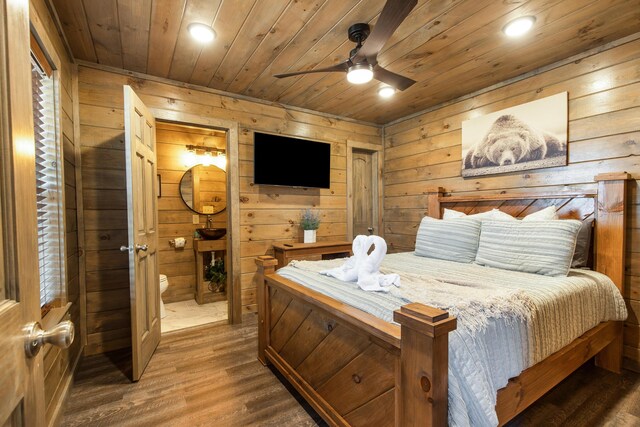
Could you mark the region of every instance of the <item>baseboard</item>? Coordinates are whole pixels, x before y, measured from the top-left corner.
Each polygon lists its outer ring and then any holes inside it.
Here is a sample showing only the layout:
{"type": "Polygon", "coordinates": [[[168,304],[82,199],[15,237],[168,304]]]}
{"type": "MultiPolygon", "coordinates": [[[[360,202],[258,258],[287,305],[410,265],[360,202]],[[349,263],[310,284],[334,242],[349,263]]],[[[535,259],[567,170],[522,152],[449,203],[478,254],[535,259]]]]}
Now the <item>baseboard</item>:
{"type": "Polygon", "coordinates": [[[633,360],[629,358],[625,357],[624,359],[623,357],[623,368],[632,371],[640,373],[640,362],[633,360]]]}

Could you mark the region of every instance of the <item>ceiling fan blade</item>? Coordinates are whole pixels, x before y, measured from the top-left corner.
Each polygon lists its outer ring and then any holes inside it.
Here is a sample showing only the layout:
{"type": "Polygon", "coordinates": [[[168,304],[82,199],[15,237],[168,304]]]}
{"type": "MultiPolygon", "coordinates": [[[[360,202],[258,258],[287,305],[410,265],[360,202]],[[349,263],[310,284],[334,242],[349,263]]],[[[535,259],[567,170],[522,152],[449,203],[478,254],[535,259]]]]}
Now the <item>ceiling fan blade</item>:
{"type": "Polygon", "coordinates": [[[366,58],[372,66],[376,64],[376,57],[378,53],[411,11],[417,5],[417,0],[388,0],[385,5],[374,28],[352,60],[352,62],[357,63],[361,62],[366,58]]]}
{"type": "Polygon", "coordinates": [[[334,66],[318,69],[314,69],[310,70],[279,74],[273,76],[277,78],[281,78],[293,76],[313,73],[330,72],[347,72],[349,67],[349,62],[348,60],[341,63],[333,65],[334,66]]]}
{"type": "Polygon", "coordinates": [[[392,72],[378,65],[374,66],[374,78],[395,88],[398,90],[405,90],[417,82],[411,79],[392,72]]]}

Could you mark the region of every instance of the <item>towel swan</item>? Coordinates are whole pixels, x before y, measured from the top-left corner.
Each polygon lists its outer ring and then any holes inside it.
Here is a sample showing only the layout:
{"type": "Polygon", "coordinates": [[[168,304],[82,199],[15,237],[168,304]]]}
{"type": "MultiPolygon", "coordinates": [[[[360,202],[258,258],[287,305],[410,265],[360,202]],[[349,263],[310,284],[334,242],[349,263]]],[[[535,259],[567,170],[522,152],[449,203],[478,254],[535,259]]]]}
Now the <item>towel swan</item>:
{"type": "Polygon", "coordinates": [[[367,255],[369,249],[371,245],[368,241],[368,236],[362,235],[357,235],[352,244],[352,249],[353,255],[341,266],[333,269],[322,271],[321,274],[333,277],[343,281],[352,282],[357,281],[358,277],[358,272],[367,255]]]}
{"type": "Polygon", "coordinates": [[[379,272],[380,265],[387,251],[387,245],[383,237],[372,235],[367,237],[367,244],[369,249],[373,244],[374,250],[366,258],[358,271],[357,283],[360,288],[366,291],[379,291],[388,292],[391,285],[399,286],[400,282],[400,278],[398,274],[392,274],[384,275],[379,272]]]}
{"type": "Polygon", "coordinates": [[[388,291],[388,287],[393,285],[400,286],[400,277],[396,274],[384,275],[379,273],[379,268],[383,258],[386,255],[387,247],[385,240],[378,236],[374,236],[358,235],[354,240],[352,246],[353,255],[341,266],[333,269],[321,271],[320,273],[343,281],[352,282],[357,282],[360,288],[367,291],[388,291]],[[374,249],[370,255],[367,254],[372,245],[374,249]]]}

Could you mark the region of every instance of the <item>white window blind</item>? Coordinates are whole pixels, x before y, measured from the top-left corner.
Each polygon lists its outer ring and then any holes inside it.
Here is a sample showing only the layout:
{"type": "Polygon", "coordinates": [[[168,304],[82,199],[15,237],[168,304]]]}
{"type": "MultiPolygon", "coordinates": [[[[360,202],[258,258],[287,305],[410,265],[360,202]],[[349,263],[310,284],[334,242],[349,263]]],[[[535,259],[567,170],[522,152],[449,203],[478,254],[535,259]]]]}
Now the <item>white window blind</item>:
{"type": "Polygon", "coordinates": [[[63,217],[61,163],[60,149],[57,136],[56,91],[55,82],[49,68],[45,70],[39,63],[34,55],[32,59],[32,79],[36,172],[39,265],[40,285],[40,301],[43,315],[51,308],[58,305],[63,295],[64,271],[64,224],[63,217]]]}

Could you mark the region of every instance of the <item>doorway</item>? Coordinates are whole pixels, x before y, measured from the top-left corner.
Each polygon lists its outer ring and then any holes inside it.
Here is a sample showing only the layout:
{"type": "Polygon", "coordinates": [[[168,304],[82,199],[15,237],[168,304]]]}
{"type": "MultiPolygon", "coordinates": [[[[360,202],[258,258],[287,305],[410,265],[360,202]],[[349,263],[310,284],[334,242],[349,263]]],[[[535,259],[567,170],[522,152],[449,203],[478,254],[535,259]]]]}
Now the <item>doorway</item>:
{"type": "Polygon", "coordinates": [[[227,131],[219,129],[157,120],[156,125],[156,135],[159,189],[158,200],[159,264],[161,299],[161,330],[163,334],[201,325],[228,321],[227,278],[230,254],[227,247],[228,213],[226,206],[230,197],[227,184],[227,131]]]}
{"type": "MultiPolygon", "coordinates": [[[[229,171],[221,188],[216,196],[208,200],[203,209],[207,213],[209,226],[201,227],[200,213],[193,213],[190,231],[198,231],[198,237],[204,237],[210,240],[179,236],[163,241],[177,250],[184,250],[189,240],[197,250],[200,240],[211,251],[225,252],[226,262],[222,270],[226,271],[225,296],[227,300],[227,322],[232,323],[241,323],[240,267],[239,256],[239,197],[226,198],[226,194],[237,195],[239,186],[238,163],[238,124],[234,122],[208,118],[172,110],[148,108],[129,85],[124,85],[125,134],[125,150],[127,186],[128,244],[120,247],[121,251],[128,252],[131,319],[132,365],[132,380],[138,381],[160,341],[161,329],[161,313],[159,253],[160,235],[164,234],[165,229],[158,220],[158,202],[162,202],[162,177],[157,167],[164,168],[168,158],[157,153],[156,132],[157,122],[168,122],[176,125],[225,131],[226,149],[204,144],[200,146],[190,144],[178,153],[169,150],[169,161],[190,155],[207,157],[214,165],[213,154],[225,154],[226,159],[221,166],[229,171]],[[218,213],[216,208],[223,200],[227,211],[225,240],[212,238],[209,234],[214,231],[213,216],[218,213]],[[208,247],[212,244],[223,245],[216,249],[208,247]]],[[[193,186],[195,172],[191,171],[188,179],[192,186],[179,200],[188,201],[193,204],[196,196],[193,186]]],[[[179,194],[179,183],[189,169],[185,164],[182,170],[173,173],[182,177],[174,186],[174,194],[179,194]]],[[[204,175],[198,175],[201,182],[204,175]]]]}
{"type": "Polygon", "coordinates": [[[347,206],[348,228],[348,236],[351,240],[356,236],[362,234],[366,235],[371,234],[382,235],[381,209],[382,197],[381,193],[382,185],[381,167],[382,163],[382,147],[377,145],[352,141],[347,142],[347,185],[348,201],[347,206]]]}

